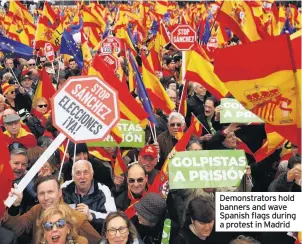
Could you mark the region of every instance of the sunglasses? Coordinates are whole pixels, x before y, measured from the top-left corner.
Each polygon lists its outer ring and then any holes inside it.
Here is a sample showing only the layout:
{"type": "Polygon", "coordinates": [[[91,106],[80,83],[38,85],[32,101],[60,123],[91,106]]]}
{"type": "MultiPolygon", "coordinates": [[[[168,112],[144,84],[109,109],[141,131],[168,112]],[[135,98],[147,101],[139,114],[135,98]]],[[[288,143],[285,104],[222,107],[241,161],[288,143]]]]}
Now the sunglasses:
{"type": "Polygon", "coordinates": [[[40,60],[40,63],[45,63],[46,61],[47,60],[43,61],[45,60],[40,60]]]}
{"type": "Polygon", "coordinates": [[[46,104],[42,104],[40,105],[36,105],[40,108],[44,108],[43,107],[47,108],[48,105],[46,104]]]}
{"type": "Polygon", "coordinates": [[[65,219],[60,219],[54,223],[50,222],[45,222],[43,225],[44,229],[47,231],[51,231],[53,228],[55,224],[56,226],[56,227],[60,229],[65,228],[63,227],[67,224],[66,223],[65,219]]]}
{"type": "Polygon", "coordinates": [[[15,94],[17,92],[15,91],[10,91],[9,93],[11,94],[15,94]]]}
{"type": "Polygon", "coordinates": [[[137,179],[131,178],[128,179],[128,183],[132,184],[136,182],[135,181],[138,183],[143,183],[144,179],[144,177],[143,179],[142,177],[137,179]]]}
{"type": "Polygon", "coordinates": [[[171,127],[176,127],[174,126],[181,127],[182,125],[182,123],[172,123],[168,125],[171,127]]]}
{"type": "Polygon", "coordinates": [[[37,64],[33,63],[31,64],[27,64],[30,66],[35,66],[37,64]]]}

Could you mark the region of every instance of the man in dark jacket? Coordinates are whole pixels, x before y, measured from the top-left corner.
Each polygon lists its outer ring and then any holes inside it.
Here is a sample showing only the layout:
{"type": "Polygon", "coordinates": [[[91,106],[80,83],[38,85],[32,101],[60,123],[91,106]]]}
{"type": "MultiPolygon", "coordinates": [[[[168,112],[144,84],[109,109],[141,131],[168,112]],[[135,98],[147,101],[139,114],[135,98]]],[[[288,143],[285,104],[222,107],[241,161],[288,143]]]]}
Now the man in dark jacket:
{"type": "Polygon", "coordinates": [[[69,68],[65,70],[65,78],[67,79],[72,76],[80,76],[81,74],[81,70],[79,69],[75,59],[73,58],[72,57],[69,61],[69,68]]]}
{"type": "Polygon", "coordinates": [[[0,72],[0,80],[2,80],[3,75],[8,72],[13,74],[15,78],[16,77],[20,82],[21,74],[20,70],[18,70],[18,69],[14,67],[14,63],[13,59],[9,58],[5,60],[5,68],[3,68],[0,72]]]}
{"type": "Polygon", "coordinates": [[[62,185],[62,189],[64,202],[70,205],[71,207],[84,214],[95,229],[101,234],[104,220],[110,211],[111,212],[116,211],[116,208],[114,200],[108,187],[92,179],[94,174],[92,166],[90,162],[86,160],[79,160],[73,164],[72,173],[73,180],[67,181],[62,185]]]}
{"type": "Polygon", "coordinates": [[[137,163],[132,165],[131,165],[128,170],[127,181],[127,186],[124,190],[119,192],[113,193],[115,198],[115,202],[118,210],[125,211],[129,206],[142,198],[147,193],[148,187],[147,182],[148,184],[148,177],[146,172],[144,168],[138,164],[137,163]]]}
{"type": "Polygon", "coordinates": [[[194,95],[187,99],[187,111],[186,122],[188,128],[191,120],[192,112],[196,117],[200,115],[204,115],[204,103],[207,90],[200,84],[195,82],[193,85],[194,91],[194,95]]]}
{"type": "Polygon", "coordinates": [[[159,170],[160,170],[168,155],[171,151],[178,141],[177,137],[177,133],[181,130],[183,131],[185,128],[185,120],[183,116],[179,113],[175,112],[173,112],[169,115],[168,122],[168,130],[164,132],[160,135],[157,137],[157,141],[160,153],[160,156],[159,161],[155,168],[159,170]]]}

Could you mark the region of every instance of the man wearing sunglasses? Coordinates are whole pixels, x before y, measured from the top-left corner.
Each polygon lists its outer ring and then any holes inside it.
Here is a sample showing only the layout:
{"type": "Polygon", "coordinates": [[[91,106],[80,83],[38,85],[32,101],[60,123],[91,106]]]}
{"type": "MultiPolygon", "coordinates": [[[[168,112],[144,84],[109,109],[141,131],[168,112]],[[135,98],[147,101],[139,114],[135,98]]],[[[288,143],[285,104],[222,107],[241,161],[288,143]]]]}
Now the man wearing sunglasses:
{"type": "Polygon", "coordinates": [[[160,134],[157,139],[158,145],[155,146],[159,147],[156,149],[159,150],[160,154],[159,162],[158,163],[155,167],[156,169],[160,170],[168,155],[171,151],[178,141],[178,133],[184,131],[186,125],[185,122],[183,115],[177,112],[173,112],[169,115],[168,120],[168,130],[160,134]]]}
{"type": "Polygon", "coordinates": [[[73,180],[69,181],[65,181],[62,186],[63,196],[64,202],[70,205],[73,205],[76,210],[84,214],[95,229],[101,234],[104,220],[107,217],[108,213],[116,211],[116,208],[114,200],[108,187],[100,183],[93,179],[94,172],[92,166],[90,162],[86,160],[79,160],[74,163],[72,169],[72,176],[73,180]]]}
{"type": "MultiPolygon", "coordinates": [[[[62,195],[62,191],[60,188],[60,184],[55,176],[50,175],[48,176],[42,176],[38,177],[35,184],[35,188],[37,195],[39,203],[33,207],[27,212],[25,214],[13,217],[6,213],[2,221],[2,226],[14,232],[18,235],[28,232],[32,231],[33,237],[32,243],[36,243],[36,235],[38,227],[37,224],[37,220],[40,219],[43,210],[53,207],[57,206],[61,201],[62,195]]],[[[88,221],[86,216],[81,213],[77,211],[72,209],[72,215],[75,219],[76,223],[76,230],[78,234],[86,238],[90,244],[98,244],[101,238],[97,231],[92,227],[88,221]]],[[[16,202],[20,202],[20,199],[22,199],[22,194],[16,189],[12,189],[9,195],[16,195],[17,197],[16,202]]]]}
{"type": "Polygon", "coordinates": [[[115,201],[117,209],[123,211],[124,211],[132,204],[139,200],[145,195],[146,195],[148,186],[148,176],[146,171],[143,167],[136,163],[132,165],[131,165],[128,170],[127,181],[127,185],[126,189],[120,192],[116,193],[115,197],[115,201]]]}

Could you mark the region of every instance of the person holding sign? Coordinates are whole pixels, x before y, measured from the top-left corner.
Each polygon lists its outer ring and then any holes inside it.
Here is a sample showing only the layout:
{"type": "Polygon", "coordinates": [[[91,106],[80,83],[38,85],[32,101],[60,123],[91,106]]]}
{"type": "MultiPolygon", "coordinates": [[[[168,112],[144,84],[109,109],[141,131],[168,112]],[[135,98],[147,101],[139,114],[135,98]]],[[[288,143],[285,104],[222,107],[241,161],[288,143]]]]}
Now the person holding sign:
{"type": "MultiPolygon", "coordinates": [[[[37,220],[39,220],[43,211],[56,206],[60,203],[62,195],[59,182],[54,176],[50,175],[50,176],[39,177],[35,184],[35,188],[37,195],[39,203],[30,209],[29,211],[22,215],[12,217],[6,213],[2,221],[2,226],[14,232],[18,235],[22,235],[25,231],[29,232],[32,231],[33,235],[33,243],[37,243],[36,241],[37,235],[36,237],[37,230],[39,227],[37,224],[37,220]]],[[[71,210],[72,214],[76,219],[76,226],[78,234],[83,236],[92,244],[97,244],[101,238],[97,232],[90,224],[87,219],[83,214],[79,213],[75,210],[71,210]]],[[[15,195],[18,197],[16,201],[21,203],[20,199],[22,199],[22,194],[15,189],[15,191],[11,191],[10,195],[15,195]]]]}

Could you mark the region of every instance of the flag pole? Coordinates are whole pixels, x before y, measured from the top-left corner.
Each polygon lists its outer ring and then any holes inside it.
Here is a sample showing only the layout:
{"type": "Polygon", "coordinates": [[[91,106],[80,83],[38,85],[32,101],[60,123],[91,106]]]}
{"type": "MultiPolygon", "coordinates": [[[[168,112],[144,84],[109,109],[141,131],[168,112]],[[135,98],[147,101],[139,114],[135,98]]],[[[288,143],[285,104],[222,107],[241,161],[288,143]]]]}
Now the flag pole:
{"type": "MultiPolygon", "coordinates": [[[[182,51],[182,78],[181,76],[183,87],[180,99],[180,102],[182,101],[184,93],[184,89],[186,81],[185,79],[186,65],[186,51],[182,51]]],[[[181,104],[181,103],[179,105],[178,112],[180,112],[181,104]]]]}
{"type": "MultiPolygon", "coordinates": [[[[66,153],[69,145],[70,139],[68,139],[65,150],[64,149],[64,153],[62,161],[60,167],[60,169],[58,177],[58,180],[59,182],[61,177],[63,165],[65,160],[66,153]]],[[[69,156],[70,158],[70,155],[69,156]]]]}

